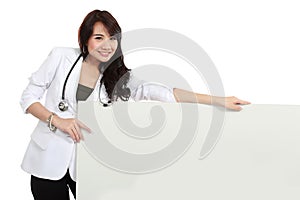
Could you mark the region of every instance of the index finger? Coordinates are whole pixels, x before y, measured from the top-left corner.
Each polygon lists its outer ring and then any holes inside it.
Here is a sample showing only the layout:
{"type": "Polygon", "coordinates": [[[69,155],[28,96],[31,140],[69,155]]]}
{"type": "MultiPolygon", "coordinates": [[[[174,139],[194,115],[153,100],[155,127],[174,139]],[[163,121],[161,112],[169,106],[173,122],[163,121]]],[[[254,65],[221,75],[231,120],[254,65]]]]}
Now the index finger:
{"type": "Polygon", "coordinates": [[[244,105],[251,104],[250,102],[243,100],[239,99],[237,100],[233,103],[238,104],[244,105]]]}
{"type": "Polygon", "coordinates": [[[79,127],[84,129],[88,131],[90,133],[91,133],[91,129],[88,127],[83,123],[79,120],[77,118],[77,122],[79,127]]]}

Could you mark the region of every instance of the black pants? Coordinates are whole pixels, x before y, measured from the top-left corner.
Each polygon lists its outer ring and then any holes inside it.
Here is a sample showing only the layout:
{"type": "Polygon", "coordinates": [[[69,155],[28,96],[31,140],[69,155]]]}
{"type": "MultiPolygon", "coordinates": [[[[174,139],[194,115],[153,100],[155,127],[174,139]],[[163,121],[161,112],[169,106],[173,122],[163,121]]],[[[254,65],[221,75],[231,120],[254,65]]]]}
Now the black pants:
{"type": "Polygon", "coordinates": [[[62,179],[58,180],[53,180],[43,179],[33,176],[31,176],[31,189],[33,196],[35,200],[69,200],[69,189],[70,189],[75,199],[76,199],[76,182],[73,181],[70,176],[68,171],[64,177],[62,179]]]}

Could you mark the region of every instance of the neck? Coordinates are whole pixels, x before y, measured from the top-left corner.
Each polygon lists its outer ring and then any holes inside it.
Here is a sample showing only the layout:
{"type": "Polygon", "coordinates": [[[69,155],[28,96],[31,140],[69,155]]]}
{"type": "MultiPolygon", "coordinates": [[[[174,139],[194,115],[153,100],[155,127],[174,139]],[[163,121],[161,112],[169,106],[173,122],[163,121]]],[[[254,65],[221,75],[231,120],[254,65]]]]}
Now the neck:
{"type": "Polygon", "coordinates": [[[99,65],[100,65],[100,61],[88,55],[85,60],[86,64],[90,66],[94,67],[98,69],[99,65]]]}

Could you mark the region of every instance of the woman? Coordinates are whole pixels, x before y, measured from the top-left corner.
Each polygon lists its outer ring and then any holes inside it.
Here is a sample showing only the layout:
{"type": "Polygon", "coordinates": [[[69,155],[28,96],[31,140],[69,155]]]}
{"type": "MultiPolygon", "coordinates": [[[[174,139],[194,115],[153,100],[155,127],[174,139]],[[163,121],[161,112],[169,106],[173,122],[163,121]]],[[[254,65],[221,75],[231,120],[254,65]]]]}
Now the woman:
{"type": "Polygon", "coordinates": [[[80,26],[78,36],[80,49],[68,48],[54,48],[39,69],[31,76],[29,84],[22,94],[21,105],[25,113],[29,113],[40,119],[31,136],[31,140],[29,144],[22,163],[22,169],[31,174],[31,188],[34,199],[39,200],[54,199],[58,200],[69,199],[69,187],[75,198],[76,193],[75,160],[75,146],[82,138],[81,129],[91,130],[76,119],[77,101],[92,100],[107,103],[119,100],[126,101],[130,99],[137,100],[148,99],[169,102],[189,102],[209,104],[214,103],[230,109],[241,110],[240,104],[249,104],[235,97],[212,97],[208,95],[198,94],[175,88],[171,89],[165,86],[146,83],[138,81],[131,76],[130,71],[124,64],[121,46],[121,29],[114,17],[106,11],[94,10],[87,15],[80,26]],[[47,90],[45,104],[39,102],[47,90]]]}

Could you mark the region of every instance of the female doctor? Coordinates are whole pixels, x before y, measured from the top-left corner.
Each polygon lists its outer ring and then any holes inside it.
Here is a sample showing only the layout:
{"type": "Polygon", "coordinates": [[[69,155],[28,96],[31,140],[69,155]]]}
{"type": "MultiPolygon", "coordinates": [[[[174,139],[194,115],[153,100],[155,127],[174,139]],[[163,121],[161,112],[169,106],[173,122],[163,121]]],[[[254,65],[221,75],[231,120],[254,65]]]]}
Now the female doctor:
{"type": "Polygon", "coordinates": [[[94,10],[85,17],[79,29],[78,36],[79,48],[54,48],[40,67],[31,77],[28,85],[22,95],[20,103],[24,112],[32,114],[40,120],[33,132],[21,166],[23,170],[31,174],[31,190],[35,200],[65,200],[69,199],[69,188],[76,199],[75,146],[82,138],[81,129],[91,130],[76,118],[77,102],[86,100],[99,101],[106,105],[119,99],[125,101],[132,99],[137,101],[147,99],[168,102],[189,102],[207,104],[217,104],[233,110],[241,110],[240,105],[250,103],[234,97],[214,97],[202,94],[197,94],[176,88],[172,89],[162,85],[147,83],[135,79],[123,62],[123,56],[121,48],[121,29],[114,17],[107,11],[94,10]],[[46,91],[47,91],[44,105],[40,101],[46,91]]]}

